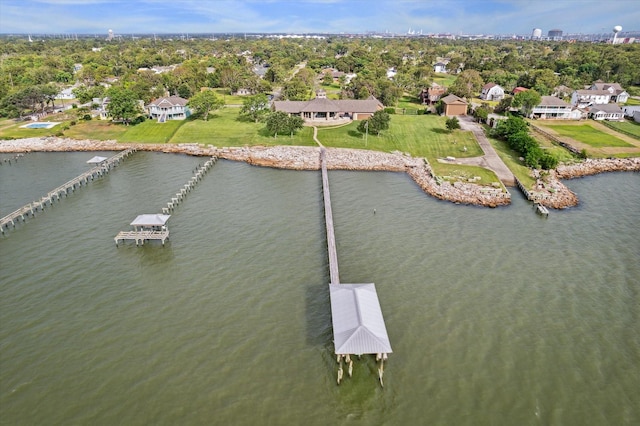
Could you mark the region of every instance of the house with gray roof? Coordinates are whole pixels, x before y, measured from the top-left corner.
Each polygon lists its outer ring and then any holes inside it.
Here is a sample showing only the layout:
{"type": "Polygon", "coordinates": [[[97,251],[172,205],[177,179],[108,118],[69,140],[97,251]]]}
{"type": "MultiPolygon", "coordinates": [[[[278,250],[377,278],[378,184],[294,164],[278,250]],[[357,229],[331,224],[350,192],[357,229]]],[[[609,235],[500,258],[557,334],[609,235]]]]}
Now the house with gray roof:
{"type": "Polygon", "coordinates": [[[589,109],[589,117],[595,120],[620,121],[624,120],[624,113],[620,107],[616,103],[611,103],[613,104],[599,105],[594,106],[589,109]]]}
{"type": "Polygon", "coordinates": [[[532,112],[532,117],[543,119],[580,119],[580,113],[573,113],[574,108],[566,102],[554,96],[542,96],[540,104],[533,107],[532,112]]]}
{"type": "Polygon", "coordinates": [[[296,115],[301,117],[307,122],[327,122],[339,120],[361,120],[370,118],[375,112],[384,109],[383,104],[372,96],[365,100],[331,100],[324,97],[317,97],[308,101],[274,101],[272,105],[272,110],[285,112],[290,115],[296,115]]]}
{"type": "Polygon", "coordinates": [[[160,123],[169,120],[183,120],[190,116],[190,111],[187,106],[188,100],[177,96],[171,96],[169,97],[163,97],[155,100],[148,105],[147,110],[151,119],[157,119],[160,123]]]}

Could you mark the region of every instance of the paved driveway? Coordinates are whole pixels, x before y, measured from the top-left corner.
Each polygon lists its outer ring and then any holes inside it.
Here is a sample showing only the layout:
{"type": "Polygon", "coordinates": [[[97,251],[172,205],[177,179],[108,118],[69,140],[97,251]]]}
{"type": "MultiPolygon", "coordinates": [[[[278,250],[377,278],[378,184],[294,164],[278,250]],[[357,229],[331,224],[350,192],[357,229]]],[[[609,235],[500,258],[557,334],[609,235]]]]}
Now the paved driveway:
{"type": "Polygon", "coordinates": [[[500,158],[495,150],[488,140],[480,124],[476,123],[471,116],[460,116],[459,118],[461,129],[471,131],[474,135],[483,151],[484,155],[480,157],[468,158],[456,158],[456,163],[480,166],[494,171],[502,183],[506,186],[515,186],[515,178],[513,174],[500,158]]]}

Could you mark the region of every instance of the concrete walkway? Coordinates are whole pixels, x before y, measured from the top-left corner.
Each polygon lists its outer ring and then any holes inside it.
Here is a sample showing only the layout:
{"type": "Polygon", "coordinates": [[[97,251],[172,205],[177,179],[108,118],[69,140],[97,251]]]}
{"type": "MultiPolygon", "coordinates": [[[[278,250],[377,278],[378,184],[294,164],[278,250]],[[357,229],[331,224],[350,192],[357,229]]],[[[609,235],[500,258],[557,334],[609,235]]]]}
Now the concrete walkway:
{"type": "Polygon", "coordinates": [[[455,163],[480,166],[492,170],[505,186],[516,186],[515,179],[513,174],[501,159],[493,147],[488,140],[480,124],[476,123],[471,116],[459,116],[460,125],[462,130],[472,131],[485,155],[480,157],[468,158],[456,158],[455,163]]]}

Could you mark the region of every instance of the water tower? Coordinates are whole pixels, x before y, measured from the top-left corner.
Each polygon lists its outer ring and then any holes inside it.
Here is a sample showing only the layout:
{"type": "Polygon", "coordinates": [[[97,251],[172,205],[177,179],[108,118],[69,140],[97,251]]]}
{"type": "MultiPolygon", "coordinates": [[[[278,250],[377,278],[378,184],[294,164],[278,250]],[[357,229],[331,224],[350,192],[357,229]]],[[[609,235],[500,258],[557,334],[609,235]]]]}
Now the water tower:
{"type": "Polygon", "coordinates": [[[619,25],[618,25],[613,28],[614,35],[612,44],[616,44],[617,42],[617,35],[622,29],[623,28],[619,25]]]}
{"type": "Polygon", "coordinates": [[[534,28],[532,34],[532,39],[540,39],[542,35],[542,30],[538,28],[534,28]]]}

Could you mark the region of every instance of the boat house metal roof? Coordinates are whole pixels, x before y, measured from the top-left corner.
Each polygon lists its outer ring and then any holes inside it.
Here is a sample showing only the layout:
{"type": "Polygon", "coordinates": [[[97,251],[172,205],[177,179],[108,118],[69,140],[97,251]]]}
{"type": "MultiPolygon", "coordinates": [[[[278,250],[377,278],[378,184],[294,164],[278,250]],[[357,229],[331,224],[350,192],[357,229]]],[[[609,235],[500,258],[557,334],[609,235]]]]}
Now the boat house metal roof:
{"type": "Polygon", "coordinates": [[[107,157],[97,156],[95,156],[86,162],[89,164],[98,164],[103,162],[107,160],[107,157]]]}
{"type": "Polygon", "coordinates": [[[335,349],[335,354],[368,354],[391,353],[392,350],[387,333],[375,286],[372,284],[329,284],[335,349]]]}
{"type": "Polygon", "coordinates": [[[163,226],[167,222],[171,215],[157,214],[144,214],[136,217],[136,219],[129,225],[134,226],[163,226]]]}

